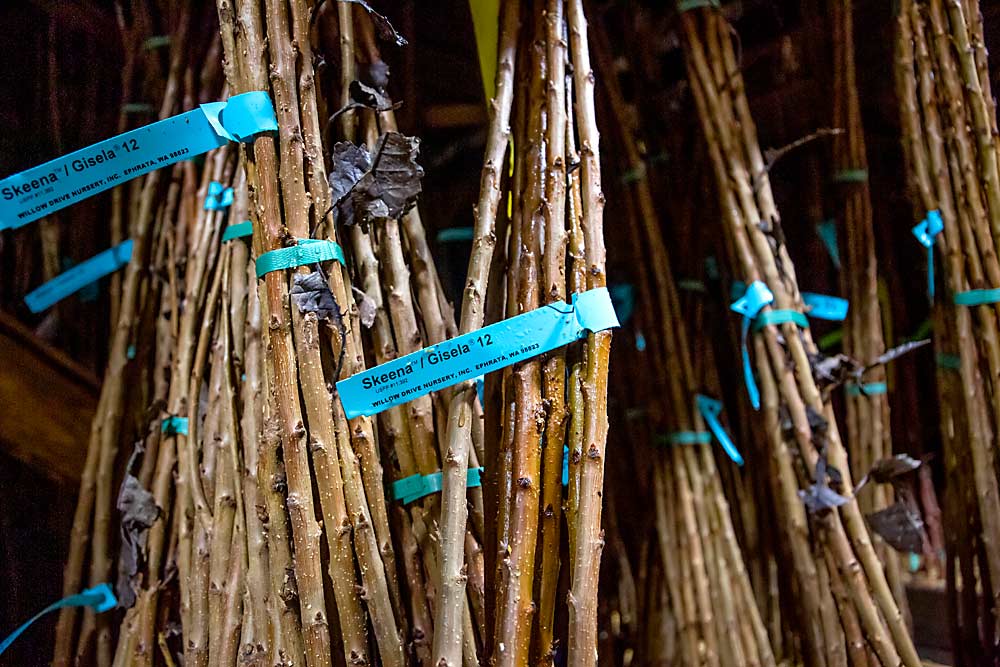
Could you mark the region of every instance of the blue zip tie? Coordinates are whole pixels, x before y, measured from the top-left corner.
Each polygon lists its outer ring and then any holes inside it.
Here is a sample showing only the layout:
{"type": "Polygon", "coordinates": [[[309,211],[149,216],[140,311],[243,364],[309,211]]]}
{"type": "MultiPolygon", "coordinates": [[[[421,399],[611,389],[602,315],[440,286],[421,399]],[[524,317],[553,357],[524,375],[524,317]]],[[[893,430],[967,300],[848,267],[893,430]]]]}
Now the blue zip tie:
{"type": "Polygon", "coordinates": [[[927,217],[913,227],[912,232],[917,239],[928,250],[928,295],[932,302],[935,295],[934,266],[934,257],[933,248],[935,244],[937,235],[943,230],[943,222],[939,210],[932,210],[927,213],[927,217]]]}
{"type": "Polygon", "coordinates": [[[720,401],[701,394],[696,394],[696,405],[699,412],[705,420],[714,436],[728,456],[738,465],[742,466],[745,461],[718,418],[723,406],[720,401]]]}
{"type": "Polygon", "coordinates": [[[259,256],[256,261],[256,275],[258,279],[270,272],[319,262],[336,261],[345,264],[343,250],[337,243],[327,240],[305,239],[298,239],[297,245],[266,252],[259,256]]]}
{"type": "Polygon", "coordinates": [[[831,321],[842,321],[846,318],[849,308],[849,304],[848,300],[838,297],[808,292],[802,292],[801,297],[805,305],[809,307],[807,314],[809,317],[831,321]]]}
{"type": "Polygon", "coordinates": [[[837,235],[836,224],[833,219],[828,219],[816,224],[816,231],[824,245],[837,271],[841,269],[841,263],[837,235]]]}
{"type": "Polygon", "coordinates": [[[887,393],[887,384],[884,382],[875,382],[871,383],[864,383],[860,384],[852,383],[845,385],[847,395],[852,396],[867,396],[878,395],[887,393]]]}
{"type": "Polygon", "coordinates": [[[743,315],[743,319],[741,331],[741,341],[744,377],[750,402],[755,410],[760,410],[760,398],[758,389],[755,381],[748,348],[748,340],[751,324],[757,317],[763,307],[773,302],[774,298],[773,294],[762,281],[753,281],[741,297],[732,303],[730,309],[743,315]]]}
{"type": "Polygon", "coordinates": [[[225,242],[239,238],[248,237],[252,236],[253,230],[251,221],[245,221],[227,226],[220,241],[225,242]]]}
{"type": "Polygon", "coordinates": [[[229,207],[233,203],[234,195],[233,187],[225,187],[220,183],[216,181],[211,181],[208,186],[208,191],[204,203],[204,210],[223,210],[229,207]]]}
{"type": "Polygon", "coordinates": [[[48,606],[12,632],[0,644],[0,654],[4,653],[15,640],[28,628],[42,617],[47,614],[62,608],[73,607],[92,607],[96,613],[103,613],[112,609],[117,605],[117,600],[110,585],[105,582],[94,587],[85,590],[80,593],[66,597],[48,606]]]}
{"type": "Polygon", "coordinates": [[[188,435],[189,421],[187,417],[169,416],[163,420],[161,427],[161,432],[168,435],[188,435]]]}
{"type": "Polygon", "coordinates": [[[1000,302],[1000,288],[995,288],[991,289],[974,289],[954,294],[953,298],[955,305],[968,306],[975,306],[991,304],[1000,302]]]}
{"type": "Polygon", "coordinates": [[[568,446],[564,445],[563,450],[562,479],[562,486],[568,486],[569,482],[569,450],[568,446]]]}

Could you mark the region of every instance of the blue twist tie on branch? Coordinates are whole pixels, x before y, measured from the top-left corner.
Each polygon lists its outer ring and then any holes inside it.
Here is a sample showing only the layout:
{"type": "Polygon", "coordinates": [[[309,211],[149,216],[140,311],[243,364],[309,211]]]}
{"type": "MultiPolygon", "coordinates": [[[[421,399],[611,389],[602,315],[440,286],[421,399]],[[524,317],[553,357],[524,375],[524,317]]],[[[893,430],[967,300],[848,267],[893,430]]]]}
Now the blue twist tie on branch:
{"type": "Polygon", "coordinates": [[[816,224],[816,231],[827,250],[832,262],[837,270],[841,270],[841,263],[837,235],[836,224],[833,219],[828,219],[816,224]]]}
{"type": "Polygon", "coordinates": [[[251,221],[248,220],[243,222],[238,223],[227,226],[220,241],[225,242],[239,238],[252,236],[253,230],[251,221]]]}
{"type": "Polygon", "coordinates": [[[174,435],[178,434],[183,435],[188,435],[189,420],[185,417],[169,416],[163,420],[161,428],[162,433],[170,435],[174,435]]]}
{"type": "Polygon", "coordinates": [[[744,463],[744,459],[720,422],[718,416],[722,410],[722,403],[717,400],[697,393],[696,398],[696,405],[699,412],[705,420],[713,434],[728,456],[741,467],[744,463]]]}
{"type": "Polygon", "coordinates": [[[846,318],[849,308],[849,302],[845,299],[838,297],[808,292],[802,292],[801,296],[805,305],[810,308],[807,313],[809,317],[832,321],[842,321],[846,318]]]}
{"type": "Polygon", "coordinates": [[[76,265],[40,286],[25,296],[25,302],[31,312],[37,313],[50,307],[59,301],[88,286],[103,277],[116,271],[129,262],[132,254],[133,241],[129,239],[76,265]]]}
{"type": "Polygon", "coordinates": [[[117,600],[110,585],[105,582],[92,588],[87,589],[77,594],[66,597],[50,605],[38,613],[7,636],[0,644],[0,654],[4,653],[9,646],[28,628],[43,616],[59,609],[69,607],[92,607],[96,613],[103,613],[112,609],[117,605],[117,600]]]}
{"type": "Polygon", "coordinates": [[[845,385],[846,393],[850,396],[868,396],[879,395],[887,393],[887,384],[884,382],[874,382],[870,383],[864,383],[860,384],[852,383],[845,385]]]}
{"type": "Polygon", "coordinates": [[[955,304],[963,306],[975,306],[991,304],[1000,302],[1000,288],[995,288],[991,289],[977,289],[956,293],[953,298],[955,304]]]}
{"type": "Polygon", "coordinates": [[[748,338],[751,324],[757,317],[763,307],[773,302],[774,298],[773,294],[762,281],[753,281],[741,297],[732,303],[730,309],[744,316],[741,331],[741,341],[744,377],[750,402],[755,410],[760,409],[760,396],[755,381],[748,348],[748,338]]]}
{"type": "Polygon", "coordinates": [[[216,181],[211,181],[208,187],[208,191],[204,203],[204,210],[225,210],[233,203],[234,195],[233,187],[225,187],[220,183],[216,181]]]}
{"type": "Polygon", "coordinates": [[[256,275],[258,279],[273,271],[292,268],[303,265],[335,260],[345,265],[343,250],[337,243],[327,240],[305,239],[298,239],[297,245],[264,253],[256,261],[256,275]]]}
{"type": "Polygon", "coordinates": [[[935,244],[937,235],[943,230],[943,223],[939,210],[932,210],[927,213],[927,217],[919,223],[913,227],[912,232],[917,239],[928,250],[928,295],[932,301],[935,294],[934,265],[934,257],[933,248],[935,244]]]}

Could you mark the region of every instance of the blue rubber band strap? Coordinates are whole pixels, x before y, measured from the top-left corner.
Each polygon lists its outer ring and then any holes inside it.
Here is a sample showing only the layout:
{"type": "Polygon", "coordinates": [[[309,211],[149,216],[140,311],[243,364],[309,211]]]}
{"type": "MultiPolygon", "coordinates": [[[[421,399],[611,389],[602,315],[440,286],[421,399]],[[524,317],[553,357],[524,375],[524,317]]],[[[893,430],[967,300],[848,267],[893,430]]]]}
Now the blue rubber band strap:
{"type": "Polygon", "coordinates": [[[1000,288],[995,288],[991,289],[975,289],[954,294],[953,298],[955,305],[968,306],[973,306],[986,305],[1000,302],[1000,288]]]}
{"type": "Polygon", "coordinates": [[[850,383],[844,386],[848,396],[871,396],[885,394],[887,393],[887,384],[884,382],[874,382],[870,383],[861,383],[863,384],[850,383]]]}
{"type": "Polygon", "coordinates": [[[62,608],[73,607],[92,607],[96,613],[102,613],[113,609],[117,604],[117,600],[109,584],[103,583],[85,590],[80,593],[66,597],[48,606],[20,626],[0,642],[0,654],[4,653],[9,646],[28,628],[34,623],[47,614],[62,608]]]}
{"type": "Polygon", "coordinates": [[[189,431],[189,421],[187,417],[169,416],[163,420],[161,427],[162,433],[170,435],[188,435],[189,431]]]}
{"type": "Polygon", "coordinates": [[[298,239],[297,245],[264,253],[256,259],[256,275],[259,279],[269,272],[286,269],[319,262],[336,261],[345,264],[343,250],[337,243],[327,240],[305,239],[298,239]]]}
{"type": "Polygon", "coordinates": [[[252,236],[253,231],[252,222],[248,220],[243,222],[238,223],[227,226],[220,241],[225,242],[239,238],[248,237],[252,236]]]}

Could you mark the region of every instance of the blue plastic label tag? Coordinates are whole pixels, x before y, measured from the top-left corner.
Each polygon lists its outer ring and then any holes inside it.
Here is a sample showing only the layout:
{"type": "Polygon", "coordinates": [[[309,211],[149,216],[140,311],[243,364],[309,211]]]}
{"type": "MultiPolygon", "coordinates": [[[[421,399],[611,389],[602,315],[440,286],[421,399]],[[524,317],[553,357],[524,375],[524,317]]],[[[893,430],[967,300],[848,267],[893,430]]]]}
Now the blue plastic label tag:
{"type": "Polygon", "coordinates": [[[736,463],[741,466],[745,463],[743,458],[718,418],[722,408],[722,403],[715,399],[700,394],[696,396],[696,404],[699,412],[705,420],[713,434],[729,457],[736,463]]]}
{"type": "Polygon", "coordinates": [[[830,219],[816,224],[816,230],[828,253],[836,269],[840,270],[841,264],[837,235],[836,224],[834,220],[830,219]]]}
{"type": "Polygon", "coordinates": [[[220,183],[215,181],[211,181],[208,186],[208,190],[204,204],[204,210],[223,210],[229,207],[233,203],[234,197],[234,192],[232,187],[225,187],[220,183]]]}
{"type": "Polygon", "coordinates": [[[74,266],[42,285],[25,296],[25,301],[30,311],[36,313],[48,308],[59,301],[117,270],[128,263],[131,257],[134,242],[130,239],[74,266]]]}
{"type": "Polygon", "coordinates": [[[751,324],[763,307],[773,302],[774,298],[773,294],[763,282],[755,281],[748,286],[742,296],[732,303],[730,308],[734,311],[743,315],[743,320],[741,330],[741,342],[744,377],[749,399],[754,409],[759,409],[760,405],[759,391],[756,385],[748,349],[748,338],[751,324]]]}
{"type": "Polygon", "coordinates": [[[127,132],[0,180],[0,230],[19,227],[127,181],[160,168],[204,153],[233,141],[245,140],[258,133],[278,129],[269,94],[257,91],[234,96],[227,101],[205,104],[194,110],[127,132]]]}
{"type": "Polygon", "coordinates": [[[15,630],[0,642],[0,654],[4,653],[15,640],[29,627],[40,618],[47,614],[62,608],[73,607],[92,607],[96,613],[103,613],[115,608],[118,603],[110,585],[106,582],[91,588],[87,589],[77,594],[66,597],[48,606],[15,630]]]}
{"type": "Polygon", "coordinates": [[[337,388],[343,407],[348,418],[375,414],[418,397],[528,359],[578,340],[589,333],[619,326],[607,288],[599,288],[573,295],[573,303],[556,302],[396,359],[338,382],[337,388]]]}
{"type": "Polygon", "coordinates": [[[810,307],[806,314],[810,317],[833,321],[841,321],[846,318],[849,308],[849,302],[845,299],[838,297],[807,292],[802,292],[801,296],[805,305],[810,307]]]}
{"type": "Polygon", "coordinates": [[[613,285],[609,287],[609,292],[620,324],[626,323],[630,318],[634,310],[635,304],[635,291],[632,284],[623,284],[613,285]]]}

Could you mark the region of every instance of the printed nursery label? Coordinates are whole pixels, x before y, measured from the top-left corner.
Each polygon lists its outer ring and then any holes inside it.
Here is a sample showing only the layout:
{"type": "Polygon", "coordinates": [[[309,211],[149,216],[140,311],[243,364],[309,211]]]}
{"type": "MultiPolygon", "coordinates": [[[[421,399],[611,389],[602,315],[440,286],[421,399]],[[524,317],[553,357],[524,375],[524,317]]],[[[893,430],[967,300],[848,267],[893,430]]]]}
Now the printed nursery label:
{"type": "Polygon", "coordinates": [[[25,296],[25,301],[32,313],[41,312],[61,300],[103,277],[116,271],[130,261],[134,242],[129,239],[73,267],[45,283],[25,296]]]}
{"type": "Polygon", "coordinates": [[[536,356],[578,340],[589,333],[619,326],[608,290],[603,287],[574,295],[572,304],[556,302],[410,354],[338,382],[337,387],[347,418],[374,414],[432,392],[536,356]]]}
{"type": "Polygon", "coordinates": [[[6,178],[0,181],[0,229],[17,228],[127,181],[157,169],[204,153],[232,141],[241,140],[261,131],[274,130],[277,126],[270,100],[266,93],[253,92],[232,97],[229,101],[202,105],[197,109],[130,131],[6,178]]]}

